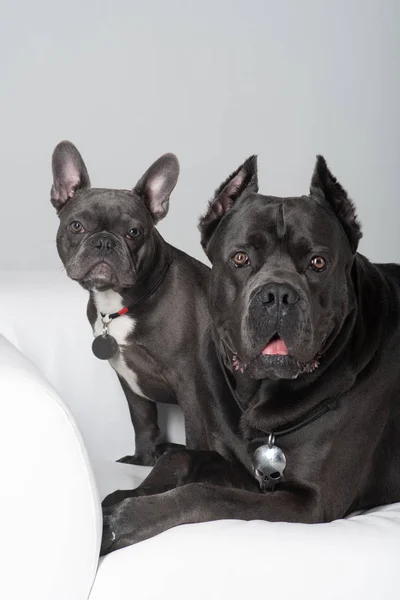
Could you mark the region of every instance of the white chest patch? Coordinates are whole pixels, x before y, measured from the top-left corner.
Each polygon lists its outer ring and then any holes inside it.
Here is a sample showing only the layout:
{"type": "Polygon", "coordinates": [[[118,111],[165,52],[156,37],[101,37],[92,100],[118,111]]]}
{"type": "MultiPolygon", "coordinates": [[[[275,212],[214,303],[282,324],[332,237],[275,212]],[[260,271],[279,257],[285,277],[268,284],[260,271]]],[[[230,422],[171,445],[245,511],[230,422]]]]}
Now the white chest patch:
{"type": "MultiPolygon", "coordinates": [[[[126,314],[113,319],[108,325],[108,331],[110,335],[114,337],[120,347],[120,351],[116,357],[108,361],[115,370],[127,383],[133,392],[144,398],[147,398],[138,385],[137,377],[134,371],[128,367],[123,357],[124,351],[128,336],[133,333],[136,325],[136,320],[126,314]]],[[[111,290],[103,292],[93,291],[93,298],[98,314],[93,329],[94,336],[97,337],[103,333],[103,325],[100,313],[110,314],[121,310],[124,306],[121,295],[111,290]]]]}

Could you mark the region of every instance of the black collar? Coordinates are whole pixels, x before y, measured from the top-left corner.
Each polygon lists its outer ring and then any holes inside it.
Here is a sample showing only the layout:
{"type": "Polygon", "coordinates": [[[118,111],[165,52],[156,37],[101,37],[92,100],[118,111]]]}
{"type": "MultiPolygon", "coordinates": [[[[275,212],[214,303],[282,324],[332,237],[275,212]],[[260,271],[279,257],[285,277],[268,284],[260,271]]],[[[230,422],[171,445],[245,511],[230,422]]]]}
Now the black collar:
{"type": "MultiPolygon", "coordinates": [[[[319,418],[329,411],[337,409],[338,403],[338,397],[333,398],[329,398],[309,411],[301,418],[289,425],[282,428],[279,428],[273,431],[265,432],[267,436],[280,437],[294,432],[311,423],[319,418]]],[[[233,387],[222,358],[217,350],[217,354],[220,366],[223,372],[226,382],[231,393],[242,414],[245,412],[245,408],[236,393],[233,387]]]]}

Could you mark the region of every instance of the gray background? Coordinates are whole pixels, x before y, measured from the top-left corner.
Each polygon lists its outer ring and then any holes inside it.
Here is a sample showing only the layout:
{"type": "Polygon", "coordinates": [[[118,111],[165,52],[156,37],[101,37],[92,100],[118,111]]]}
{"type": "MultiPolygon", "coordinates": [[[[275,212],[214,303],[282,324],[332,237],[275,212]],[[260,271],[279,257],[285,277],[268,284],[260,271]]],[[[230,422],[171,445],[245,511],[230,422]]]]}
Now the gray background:
{"type": "Polygon", "coordinates": [[[259,154],[261,192],[282,195],[307,193],[316,152],[324,154],[331,168],[356,202],[366,235],[360,250],[376,261],[400,261],[400,243],[398,237],[398,187],[400,131],[399,106],[400,2],[395,0],[178,1],[89,0],[85,1],[24,0],[1,3],[0,36],[0,94],[1,208],[0,269],[56,269],[60,264],[54,245],[57,219],[49,201],[51,151],[59,139],[70,139],[80,148],[95,186],[130,188],[154,159],[168,150],[178,154],[181,164],[181,178],[172,198],[169,216],[159,227],[167,240],[203,260],[195,221],[217,185],[250,154],[259,154]]]}

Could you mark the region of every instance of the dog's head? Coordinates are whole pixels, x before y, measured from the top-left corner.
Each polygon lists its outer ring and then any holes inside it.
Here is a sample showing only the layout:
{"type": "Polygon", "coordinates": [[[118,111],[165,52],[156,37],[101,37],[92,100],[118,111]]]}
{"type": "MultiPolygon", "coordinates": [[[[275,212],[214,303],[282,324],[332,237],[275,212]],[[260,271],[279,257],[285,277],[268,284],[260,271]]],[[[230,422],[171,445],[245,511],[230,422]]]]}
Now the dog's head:
{"type": "Polygon", "coordinates": [[[233,369],[245,370],[253,378],[292,379],[305,372],[310,372],[318,367],[318,361],[339,333],[355,302],[351,271],[361,233],[353,205],[346,192],[329,171],[324,158],[318,156],[308,196],[282,198],[265,196],[258,193],[256,157],[251,157],[229,177],[218,189],[199,225],[203,247],[212,264],[209,298],[210,312],[221,342],[227,364],[233,369]]]}
{"type": "Polygon", "coordinates": [[[179,162],[174,154],[166,154],[159,158],[146,172],[132,190],[97,189],[91,188],[87,170],[80,154],[72,143],[64,141],[57,145],[52,156],[53,184],[51,191],[51,202],[56,209],[60,219],[57,237],[57,248],[68,275],[87,289],[113,289],[120,291],[135,284],[138,274],[151,267],[156,251],[156,235],[155,224],[168,213],[169,197],[176,184],[179,173],[179,162]]]}

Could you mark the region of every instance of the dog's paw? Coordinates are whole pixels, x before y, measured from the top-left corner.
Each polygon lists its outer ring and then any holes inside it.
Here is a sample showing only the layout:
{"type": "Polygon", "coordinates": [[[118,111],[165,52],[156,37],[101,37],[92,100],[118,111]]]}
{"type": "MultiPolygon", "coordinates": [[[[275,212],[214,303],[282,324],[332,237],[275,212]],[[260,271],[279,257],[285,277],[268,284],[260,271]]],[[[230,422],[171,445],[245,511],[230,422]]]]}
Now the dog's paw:
{"type": "Polygon", "coordinates": [[[154,450],[137,451],[134,455],[128,455],[119,459],[118,458],[118,462],[135,465],[148,466],[154,466],[158,459],[164,454],[170,450],[181,450],[187,448],[183,445],[170,442],[164,442],[157,445],[154,450]]]}
{"type": "Polygon", "coordinates": [[[117,460],[117,462],[134,465],[147,466],[154,466],[159,456],[158,456],[157,452],[153,452],[141,453],[136,453],[133,455],[128,455],[121,458],[117,460]]]}

